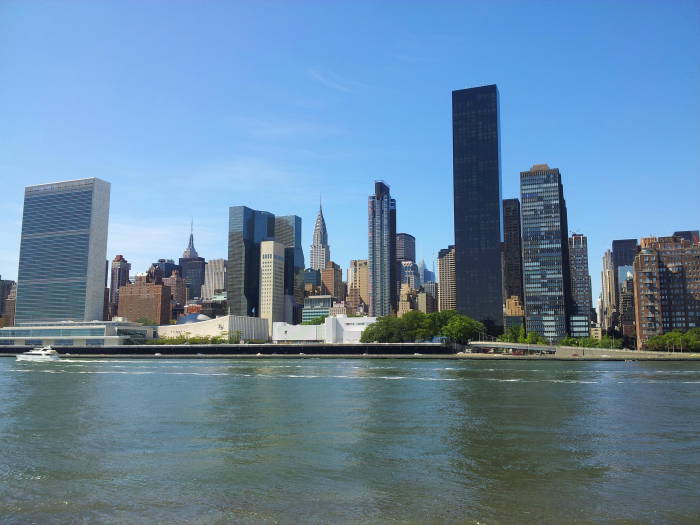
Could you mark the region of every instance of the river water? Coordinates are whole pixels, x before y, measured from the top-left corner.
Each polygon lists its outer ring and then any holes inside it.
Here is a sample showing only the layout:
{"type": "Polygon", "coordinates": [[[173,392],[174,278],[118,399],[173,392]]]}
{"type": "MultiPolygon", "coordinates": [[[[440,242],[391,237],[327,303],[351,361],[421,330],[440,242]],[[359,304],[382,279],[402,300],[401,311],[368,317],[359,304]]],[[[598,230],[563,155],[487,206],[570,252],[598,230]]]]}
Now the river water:
{"type": "Polygon", "coordinates": [[[40,364],[0,358],[0,523],[557,523],[606,522],[691,523],[700,521],[700,363],[504,361],[267,359],[261,360],[80,360],[40,364]]]}

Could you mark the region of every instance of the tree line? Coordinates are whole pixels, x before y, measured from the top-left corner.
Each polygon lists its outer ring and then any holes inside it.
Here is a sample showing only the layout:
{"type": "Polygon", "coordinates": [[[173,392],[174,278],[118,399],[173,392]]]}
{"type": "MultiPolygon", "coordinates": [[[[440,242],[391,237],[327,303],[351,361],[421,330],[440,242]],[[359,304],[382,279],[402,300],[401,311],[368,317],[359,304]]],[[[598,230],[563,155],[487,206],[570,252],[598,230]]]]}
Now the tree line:
{"type": "Polygon", "coordinates": [[[419,311],[410,311],[399,317],[387,316],[378,318],[376,322],[370,325],[363,331],[360,341],[364,343],[406,343],[431,341],[436,337],[444,337],[451,341],[461,344],[465,344],[472,340],[479,339],[487,331],[482,323],[463,315],[457,313],[453,310],[446,310],[427,314],[419,311]]]}

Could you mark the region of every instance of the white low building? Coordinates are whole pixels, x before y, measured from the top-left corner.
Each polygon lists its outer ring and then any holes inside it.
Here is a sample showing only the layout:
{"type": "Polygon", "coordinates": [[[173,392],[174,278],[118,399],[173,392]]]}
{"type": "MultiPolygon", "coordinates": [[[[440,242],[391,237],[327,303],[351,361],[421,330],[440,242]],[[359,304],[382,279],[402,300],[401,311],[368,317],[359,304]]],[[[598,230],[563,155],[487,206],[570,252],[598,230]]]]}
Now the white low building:
{"type": "Polygon", "coordinates": [[[157,337],[162,338],[172,338],[180,336],[192,337],[211,336],[222,336],[227,335],[233,337],[238,333],[242,341],[268,341],[268,325],[266,320],[254,317],[238,316],[223,316],[214,319],[204,320],[184,324],[166,325],[157,327],[157,337]]]}
{"type": "Polygon", "coordinates": [[[324,323],[319,325],[293,325],[281,322],[274,322],[272,338],[274,343],[359,343],[361,335],[365,328],[376,321],[377,317],[348,317],[344,315],[326,317],[324,323]]]}

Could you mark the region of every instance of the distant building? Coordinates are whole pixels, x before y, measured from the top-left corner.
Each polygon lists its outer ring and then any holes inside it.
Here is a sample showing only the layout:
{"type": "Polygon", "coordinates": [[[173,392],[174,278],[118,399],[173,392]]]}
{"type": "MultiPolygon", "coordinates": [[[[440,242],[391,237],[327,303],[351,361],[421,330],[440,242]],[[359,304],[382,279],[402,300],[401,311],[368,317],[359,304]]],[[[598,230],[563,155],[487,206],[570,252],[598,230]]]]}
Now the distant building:
{"type": "Polygon", "coordinates": [[[398,261],[399,280],[398,283],[399,286],[405,284],[409,285],[410,289],[417,290],[421,287],[421,282],[417,265],[412,261],[406,260],[398,261]]]}
{"type": "Polygon", "coordinates": [[[0,279],[0,316],[5,315],[6,311],[6,306],[5,302],[9,296],[11,291],[16,285],[15,281],[9,280],[4,280],[0,279]]]}
{"type": "Polygon", "coordinates": [[[119,289],[123,286],[129,284],[129,275],[131,266],[125,258],[121,255],[117,255],[112,262],[111,267],[111,274],[109,292],[109,308],[110,318],[117,315],[118,307],[119,289]]]}
{"type": "Polygon", "coordinates": [[[514,295],[507,298],[504,311],[504,328],[507,329],[521,326],[525,327],[525,312],[524,305],[517,296],[514,295]]]}
{"type": "Polygon", "coordinates": [[[623,284],[620,295],[620,313],[619,318],[620,330],[625,338],[632,338],[636,337],[636,326],[634,300],[634,281],[632,272],[628,272],[627,278],[623,284]]]}
{"type": "Polygon", "coordinates": [[[601,276],[602,288],[600,302],[600,313],[598,317],[601,328],[604,332],[611,330],[616,326],[618,321],[616,271],[611,250],[607,250],[603,256],[601,276]]]}
{"type": "Polygon", "coordinates": [[[295,324],[301,322],[301,312],[303,307],[304,291],[304,256],[301,244],[301,218],[294,215],[287,216],[276,216],[275,221],[275,241],[282,244],[285,249],[284,292],[285,308],[284,321],[295,324]]]}
{"type": "Polygon", "coordinates": [[[518,198],[503,200],[504,230],[503,255],[503,277],[504,301],[512,297],[516,297],[519,304],[523,303],[522,251],[521,236],[520,203],[518,198]]]}
{"type": "Polygon", "coordinates": [[[368,281],[368,260],[351,260],[348,272],[348,293],[347,302],[350,307],[356,311],[359,309],[364,312],[368,311],[369,304],[368,281]]]}
{"type": "Polygon", "coordinates": [[[202,292],[202,288],[205,278],[205,272],[206,264],[205,259],[199,256],[194,246],[193,233],[191,232],[189,239],[187,248],[184,250],[183,255],[179,260],[179,265],[181,269],[181,274],[187,285],[188,293],[188,300],[201,299],[202,292]]]}
{"type": "Polygon", "coordinates": [[[455,258],[455,246],[451,245],[446,249],[441,249],[438,254],[438,274],[439,278],[438,297],[438,307],[439,311],[452,310],[456,310],[456,299],[455,258]]]}
{"type": "Polygon", "coordinates": [[[274,323],[273,332],[273,342],[286,344],[293,343],[299,344],[306,343],[349,344],[359,343],[363,331],[378,319],[371,317],[348,317],[341,315],[327,317],[321,325],[299,325],[295,326],[285,323],[274,323]]]}
{"type": "Polygon", "coordinates": [[[376,181],[375,186],[375,193],[368,198],[368,224],[369,228],[368,237],[368,273],[369,281],[368,290],[370,301],[370,316],[386,316],[396,313],[398,304],[396,269],[396,200],[391,198],[389,186],[381,181],[376,181]]]}
{"type": "Polygon", "coordinates": [[[226,276],[226,259],[212,259],[207,262],[205,272],[204,283],[202,287],[202,300],[212,300],[216,295],[220,294],[226,290],[225,280],[226,276]]]}
{"type": "Polygon", "coordinates": [[[685,239],[678,237],[651,237],[640,239],[640,250],[634,259],[634,293],[637,339],[637,347],[641,349],[650,337],[673,331],[683,331],[700,326],[700,244],[692,244],[685,239]]]}
{"type": "Polygon", "coordinates": [[[700,230],[688,230],[686,231],[680,231],[674,232],[673,236],[682,238],[686,240],[692,244],[700,244],[700,230]]]}
{"type": "Polygon", "coordinates": [[[612,326],[607,327],[619,329],[619,316],[621,308],[621,299],[620,294],[628,273],[632,271],[633,264],[638,248],[637,239],[625,239],[621,240],[613,240],[612,245],[612,260],[614,272],[614,301],[612,310],[614,313],[612,326]]]}
{"type": "Polygon", "coordinates": [[[272,323],[284,321],[285,315],[284,292],[285,246],[281,243],[274,241],[263,241],[260,245],[260,313],[259,317],[268,321],[269,334],[272,334],[272,323]]]}
{"type": "Polygon", "coordinates": [[[328,244],[328,237],[326,225],[321,206],[320,206],[313,233],[312,243],[310,253],[311,260],[310,265],[311,268],[318,271],[325,269],[330,259],[330,248],[328,244]]]}
{"type": "Polygon", "coordinates": [[[560,173],[558,169],[550,167],[546,164],[540,164],[520,173],[524,301],[527,333],[534,332],[553,342],[568,336],[569,315],[571,298],[570,289],[571,285],[568,249],[568,237],[567,214],[560,173]]]}
{"type": "Polygon", "coordinates": [[[329,295],[320,295],[316,296],[311,296],[304,299],[304,308],[302,314],[302,321],[307,322],[320,317],[330,315],[330,312],[333,305],[333,298],[329,295]]]}
{"type": "Polygon", "coordinates": [[[227,315],[211,319],[172,325],[157,326],[157,337],[162,338],[173,338],[182,336],[189,337],[199,337],[204,336],[215,337],[227,336],[234,341],[238,339],[243,342],[255,341],[263,343],[268,341],[268,320],[245,316],[233,316],[227,315]]]}
{"type": "Polygon", "coordinates": [[[417,310],[427,314],[432,313],[437,311],[437,303],[435,297],[429,293],[425,291],[421,291],[417,293],[417,310]]]}
{"type": "Polygon", "coordinates": [[[17,288],[15,283],[12,281],[8,281],[14,283],[10,287],[9,291],[4,301],[2,301],[3,313],[0,317],[0,326],[10,327],[15,325],[15,315],[16,293],[17,288]]]}
{"type": "Polygon", "coordinates": [[[74,347],[94,347],[142,344],[154,336],[154,328],[121,320],[105,321],[96,320],[79,322],[69,321],[38,323],[31,322],[20,326],[9,328],[0,328],[0,347],[10,345],[35,347],[49,345],[55,347],[69,346],[74,347]]]}
{"type": "Polygon", "coordinates": [[[171,291],[169,287],[164,285],[160,269],[156,266],[152,266],[147,273],[137,275],[134,283],[120,287],[118,311],[118,316],[132,322],[143,322],[149,324],[158,325],[169,324],[171,317],[171,291]]]}
{"type": "Polygon", "coordinates": [[[415,236],[405,233],[397,233],[396,238],[396,253],[397,261],[408,261],[415,262],[416,255],[415,244],[415,236]]]}
{"type": "Polygon", "coordinates": [[[101,320],[104,312],[105,269],[110,190],[110,184],[97,178],[75,180],[30,186],[25,189],[16,302],[16,323],[61,321],[66,320],[80,321],[101,320]]]}
{"type": "Polygon", "coordinates": [[[585,235],[574,233],[568,238],[571,288],[570,333],[574,337],[589,337],[590,333],[592,301],[591,278],[589,273],[587,239],[585,235]]]}
{"type": "Polygon", "coordinates": [[[397,313],[397,317],[402,317],[406,313],[418,309],[417,291],[411,288],[408,284],[402,284],[401,286],[399,298],[399,305],[397,313]]]}
{"type": "Polygon", "coordinates": [[[176,319],[184,313],[184,309],[187,303],[187,284],[180,274],[179,269],[174,269],[170,277],[166,277],[162,279],[162,283],[170,289],[172,305],[171,306],[171,318],[176,319]]]}
{"type": "Polygon", "coordinates": [[[489,328],[496,329],[503,321],[501,245],[503,235],[502,218],[499,116],[499,96],[496,84],[452,91],[454,214],[456,297],[457,311],[483,323],[489,328]]]}
{"type": "Polygon", "coordinates": [[[157,262],[152,264],[158,267],[162,274],[163,278],[166,278],[171,276],[174,270],[181,271],[181,268],[175,263],[173,259],[166,259],[160,258],[157,262]]]}
{"type": "Polygon", "coordinates": [[[327,264],[326,268],[321,271],[321,293],[324,295],[331,295],[336,301],[345,302],[345,284],[342,280],[342,270],[340,266],[330,260],[327,264]]]}
{"type": "Polygon", "coordinates": [[[429,281],[427,282],[423,282],[421,288],[424,291],[435,299],[437,306],[437,302],[439,294],[439,290],[438,283],[433,281],[429,281]]]}

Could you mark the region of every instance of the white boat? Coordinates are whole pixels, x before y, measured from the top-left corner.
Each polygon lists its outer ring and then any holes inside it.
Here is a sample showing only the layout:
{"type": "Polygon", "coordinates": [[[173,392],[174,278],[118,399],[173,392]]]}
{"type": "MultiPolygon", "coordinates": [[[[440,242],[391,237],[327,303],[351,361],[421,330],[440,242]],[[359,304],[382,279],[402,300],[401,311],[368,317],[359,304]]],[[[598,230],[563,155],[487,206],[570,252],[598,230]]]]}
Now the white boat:
{"type": "Polygon", "coordinates": [[[60,360],[59,354],[50,346],[46,346],[41,348],[36,348],[30,351],[20,354],[16,356],[17,361],[35,361],[37,362],[54,361],[60,360]]]}

